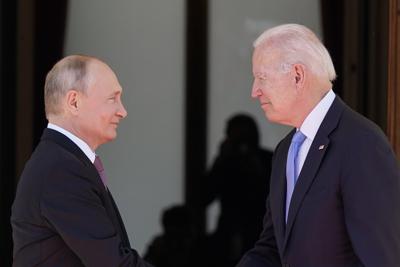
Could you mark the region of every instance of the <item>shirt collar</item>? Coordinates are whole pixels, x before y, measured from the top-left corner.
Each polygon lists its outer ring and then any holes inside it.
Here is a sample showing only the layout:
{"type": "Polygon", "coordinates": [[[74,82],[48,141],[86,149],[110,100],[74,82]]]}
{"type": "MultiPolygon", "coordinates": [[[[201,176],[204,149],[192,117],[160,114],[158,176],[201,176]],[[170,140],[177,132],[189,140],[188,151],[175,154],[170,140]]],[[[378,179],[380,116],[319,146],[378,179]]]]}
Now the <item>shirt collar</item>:
{"type": "Polygon", "coordinates": [[[63,128],[54,124],[50,123],[49,122],[47,127],[56,131],[59,132],[67,137],[77,145],[84,153],[89,159],[92,163],[94,163],[95,157],[96,155],[94,151],[92,151],[92,150],[87,143],[70,132],[63,128]]]}
{"type": "Polygon", "coordinates": [[[301,132],[309,139],[313,141],[318,130],[324,118],[333,102],[335,98],[335,94],[332,89],[320,100],[320,101],[308,115],[304,121],[300,128],[301,132]]]}

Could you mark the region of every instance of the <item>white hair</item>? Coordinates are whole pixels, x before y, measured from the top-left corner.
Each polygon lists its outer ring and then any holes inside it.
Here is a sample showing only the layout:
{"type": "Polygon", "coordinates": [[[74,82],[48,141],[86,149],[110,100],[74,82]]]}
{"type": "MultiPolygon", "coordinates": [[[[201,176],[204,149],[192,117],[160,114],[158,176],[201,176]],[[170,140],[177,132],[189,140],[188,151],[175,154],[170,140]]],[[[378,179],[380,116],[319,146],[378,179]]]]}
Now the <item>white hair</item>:
{"type": "Polygon", "coordinates": [[[88,87],[90,82],[90,76],[88,72],[88,68],[89,64],[94,58],[87,56],[73,55],[64,58],[57,62],[47,74],[45,84],[44,91],[45,107],[46,117],[50,114],[56,115],[60,113],[62,110],[59,103],[62,97],[65,96],[68,91],[73,90],[86,93],[88,87]]]}
{"type": "Polygon", "coordinates": [[[267,30],[260,35],[253,43],[254,48],[264,46],[267,48],[278,49],[281,53],[283,62],[282,63],[282,70],[287,71],[292,64],[301,63],[307,66],[314,73],[319,76],[325,77],[331,81],[333,81],[336,77],[335,69],[329,53],[317,36],[309,29],[303,25],[293,24],[284,24],[267,30]]]}

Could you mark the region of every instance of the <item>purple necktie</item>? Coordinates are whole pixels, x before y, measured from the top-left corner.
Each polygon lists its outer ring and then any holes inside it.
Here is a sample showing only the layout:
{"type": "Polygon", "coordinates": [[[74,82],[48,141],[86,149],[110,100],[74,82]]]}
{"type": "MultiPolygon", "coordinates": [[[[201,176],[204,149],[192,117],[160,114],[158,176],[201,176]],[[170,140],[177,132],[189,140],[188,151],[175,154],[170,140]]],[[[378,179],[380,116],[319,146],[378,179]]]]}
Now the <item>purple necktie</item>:
{"type": "Polygon", "coordinates": [[[104,169],[101,159],[96,155],[94,163],[94,165],[97,170],[104,185],[107,189],[107,177],[105,172],[104,169]]]}
{"type": "Polygon", "coordinates": [[[286,171],[287,184],[286,205],[286,214],[285,218],[287,222],[290,204],[290,203],[296,182],[297,182],[298,174],[297,166],[298,164],[297,158],[299,149],[306,138],[306,137],[299,129],[294,135],[292,139],[288,154],[287,160],[286,171]]]}

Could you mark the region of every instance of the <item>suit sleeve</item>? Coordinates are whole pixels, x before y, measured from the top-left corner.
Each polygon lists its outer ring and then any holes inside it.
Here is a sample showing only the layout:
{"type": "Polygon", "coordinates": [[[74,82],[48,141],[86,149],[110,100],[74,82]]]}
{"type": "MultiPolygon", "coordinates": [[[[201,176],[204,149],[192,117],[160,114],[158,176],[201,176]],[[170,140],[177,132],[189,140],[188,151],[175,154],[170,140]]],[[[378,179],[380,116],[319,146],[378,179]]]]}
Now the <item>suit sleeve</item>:
{"type": "Polygon", "coordinates": [[[82,262],[85,266],[94,267],[109,266],[142,267],[151,267],[151,265],[142,260],[134,250],[122,246],[121,238],[118,234],[111,221],[103,204],[99,193],[91,180],[85,176],[85,171],[61,167],[54,170],[49,183],[45,185],[41,198],[41,212],[46,221],[57,233],[82,262]]]}
{"type": "Polygon", "coordinates": [[[236,267],[281,267],[280,259],[276,243],[273,226],[271,214],[270,209],[269,199],[267,199],[266,204],[266,212],[264,217],[263,230],[258,241],[256,242],[255,247],[246,253],[237,265],[236,267]]]}
{"type": "Polygon", "coordinates": [[[345,221],[352,244],[354,250],[358,257],[365,267],[383,266],[388,267],[400,266],[400,171],[398,163],[389,145],[383,137],[379,138],[367,134],[364,136],[360,136],[359,139],[363,143],[351,152],[344,156],[345,166],[342,177],[342,192],[344,209],[345,221]]]}

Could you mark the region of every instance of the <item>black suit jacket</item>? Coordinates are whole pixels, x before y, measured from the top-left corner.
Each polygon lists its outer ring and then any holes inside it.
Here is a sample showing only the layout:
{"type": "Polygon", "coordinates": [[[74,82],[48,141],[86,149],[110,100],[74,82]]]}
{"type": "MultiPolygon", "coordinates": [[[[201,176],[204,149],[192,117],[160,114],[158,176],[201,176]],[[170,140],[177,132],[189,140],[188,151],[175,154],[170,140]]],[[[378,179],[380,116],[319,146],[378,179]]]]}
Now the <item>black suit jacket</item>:
{"type": "Polygon", "coordinates": [[[49,129],[45,129],[40,142],[25,167],[19,182],[15,199],[12,209],[11,223],[12,223],[14,246],[14,266],[26,267],[31,266],[127,266],[144,267],[150,266],[140,259],[136,251],[132,250],[121,218],[112,196],[105,188],[96,169],[84,153],[69,139],[59,132],[49,129]]]}
{"type": "Polygon", "coordinates": [[[244,267],[274,266],[307,267],[400,267],[400,169],[394,154],[385,136],[378,127],[346,106],[337,96],[321,125],[310,148],[293,193],[287,223],[285,221],[286,176],[285,171],[288,151],[294,130],[289,133],[276,148],[271,177],[270,196],[267,202],[267,210],[264,220],[264,229],[254,249],[248,252],[237,266],[244,267]]]}

